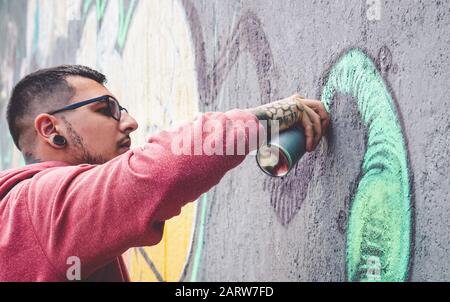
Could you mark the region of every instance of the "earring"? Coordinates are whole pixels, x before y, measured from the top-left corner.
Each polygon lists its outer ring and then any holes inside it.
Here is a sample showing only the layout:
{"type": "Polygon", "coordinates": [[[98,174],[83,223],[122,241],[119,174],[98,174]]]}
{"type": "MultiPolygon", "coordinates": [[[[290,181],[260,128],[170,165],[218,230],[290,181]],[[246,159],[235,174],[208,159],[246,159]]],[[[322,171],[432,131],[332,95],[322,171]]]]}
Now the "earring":
{"type": "Polygon", "coordinates": [[[64,146],[67,142],[65,138],[63,136],[59,135],[55,135],[53,138],[53,142],[57,145],[60,146],[64,146]]]}

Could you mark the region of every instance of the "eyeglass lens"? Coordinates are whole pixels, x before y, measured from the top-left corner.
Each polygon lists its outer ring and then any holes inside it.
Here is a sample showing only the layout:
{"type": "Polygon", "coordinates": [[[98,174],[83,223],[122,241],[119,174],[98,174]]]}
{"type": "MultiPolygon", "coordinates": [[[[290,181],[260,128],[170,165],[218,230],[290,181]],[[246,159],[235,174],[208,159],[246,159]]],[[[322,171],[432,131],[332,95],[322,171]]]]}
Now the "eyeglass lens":
{"type": "Polygon", "coordinates": [[[110,109],[112,117],[117,120],[119,121],[121,117],[121,115],[120,106],[118,102],[112,98],[108,98],[108,105],[110,109]]]}

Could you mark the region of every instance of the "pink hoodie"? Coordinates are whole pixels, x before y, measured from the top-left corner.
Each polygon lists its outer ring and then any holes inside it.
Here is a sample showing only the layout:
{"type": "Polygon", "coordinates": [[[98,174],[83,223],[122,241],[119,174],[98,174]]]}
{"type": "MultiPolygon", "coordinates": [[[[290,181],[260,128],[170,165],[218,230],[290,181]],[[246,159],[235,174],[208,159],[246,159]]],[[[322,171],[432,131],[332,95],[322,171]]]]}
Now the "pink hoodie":
{"type": "MultiPolygon", "coordinates": [[[[175,155],[171,150],[172,141],[187,130],[193,130],[201,133],[203,141],[213,136],[217,137],[221,133],[201,131],[208,120],[215,120],[229,129],[239,121],[254,121],[257,128],[248,127],[245,133],[246,154],[248,154],[249,136],[260,134],[264,129],[253,114],[236,109],[225,113],[211,112],[200,115],[190,123],[186,123],[175,130],[163,131],[149,139],[143,147],[131,150],[102,165],[83,164],[73,167],[66,163],[53,161],[34,164],[0,173],[0,281],[67,281],[66,273],[73,263],[67,260],[74,255],[81,260],[81,281],[129,281],[128,274],[121,256],[130,247],[155,245],[162,239],[164,221],[179,214],[182,206],[194,200],[217,184],[227,171],[239,165],[246,155],[175,155]]],[[[224,148],[230,139],[236,143],[239,138],[234,131],[226,131],[222,137],[224,148]]]]}

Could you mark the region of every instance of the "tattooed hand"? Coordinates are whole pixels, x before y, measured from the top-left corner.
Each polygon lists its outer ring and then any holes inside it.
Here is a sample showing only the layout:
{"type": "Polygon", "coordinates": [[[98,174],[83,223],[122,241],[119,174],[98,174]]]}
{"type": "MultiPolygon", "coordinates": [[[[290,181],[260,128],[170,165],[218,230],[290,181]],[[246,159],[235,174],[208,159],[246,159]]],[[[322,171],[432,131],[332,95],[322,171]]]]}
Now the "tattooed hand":
{"type": "Polygon", "coordinates": [[[320,101],[316,100],[305,99],[296,94],[293,96],[264,105],[255,108],[247,109],[252,113],[260,120],[267,120],[270,126],[270,121],[278,121],[280,131],[286,130],[294,125],[298,122],[302,125],[305,130],[306,142],[306,149],[309,153],[316,148],[329,125],[329,117],[323,105],[320,101]]]}

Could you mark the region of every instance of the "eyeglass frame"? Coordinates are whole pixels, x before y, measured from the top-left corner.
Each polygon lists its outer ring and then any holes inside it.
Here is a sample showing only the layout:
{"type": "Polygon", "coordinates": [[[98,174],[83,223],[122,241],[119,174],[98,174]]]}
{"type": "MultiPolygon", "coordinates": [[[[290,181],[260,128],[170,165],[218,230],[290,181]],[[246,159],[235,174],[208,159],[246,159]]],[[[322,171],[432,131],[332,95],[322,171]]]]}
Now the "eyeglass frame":
{"type": "Polygon", "coordinates": [[[119,116],[118,118],[114,117],[114,116],[111,109],[110,103],[108,101],[107,103],[109,111],[109,116],[118,121],[120,121],[121,117],[121,113],[124,109],[128,114],[128,110],[124,107],[121,106],[117,99],[116,99],[112,96],[108,95],[105,95],[101,96],[71,104],[62,108],[48,112],[46,113],[52,115],[63,111],[72,110],[88,105],[92,103],[104,101],[111,99],[116,102],[119,107],[119,116]]]}

